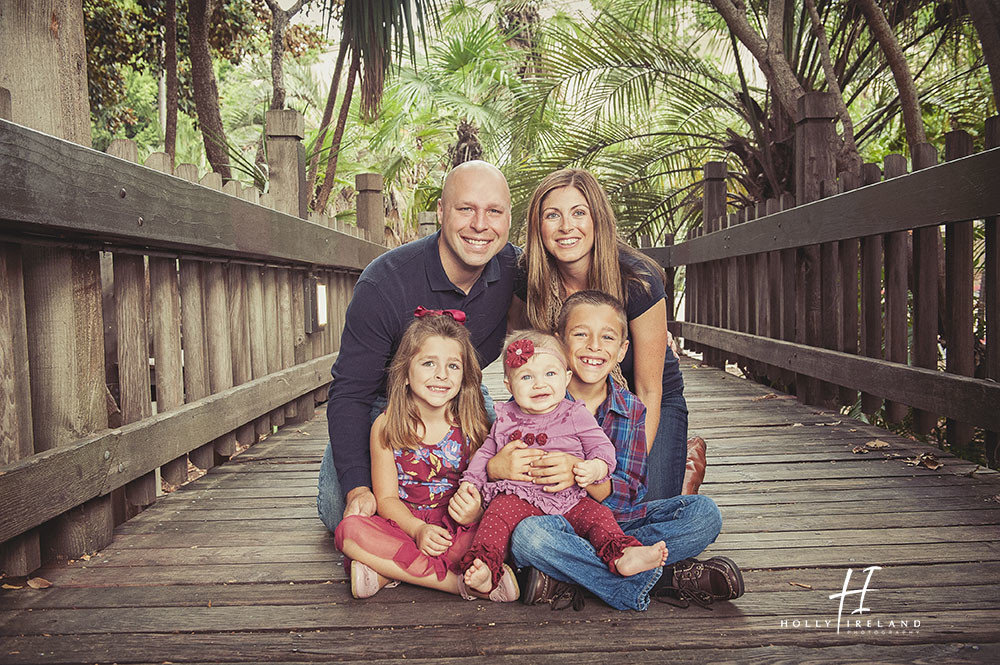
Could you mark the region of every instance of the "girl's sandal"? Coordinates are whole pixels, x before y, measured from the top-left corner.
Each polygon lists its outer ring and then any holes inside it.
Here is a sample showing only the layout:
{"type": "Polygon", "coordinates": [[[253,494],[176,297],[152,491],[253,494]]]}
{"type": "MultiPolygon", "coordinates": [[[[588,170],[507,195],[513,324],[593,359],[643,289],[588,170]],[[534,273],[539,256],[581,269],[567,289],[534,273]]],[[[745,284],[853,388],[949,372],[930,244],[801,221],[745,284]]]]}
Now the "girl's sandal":
{"type": "MultiPolygon", "coordinates": [[[[378,573],[370,567],[356,560],[352,560],[350,569],[351,577],[351,591],[353,598],[360,599],[368,598],[376,594],[383,587],[379,587],[378,573]]],[[[392,588],[399,585],[400,581],[391,581],[383,588],[392,588]]]]}
{"type": "Polygon", "coordinates": [[[465,600],[488,599],[495,602],[513,602],[518,600],[520,594],[520,590],[515,576],[512,570],[508,564],[504,563],[503,568],[504,572],[497,586],[488,595],[468,588],[464,582],[464,577],[458,574],[458,585],[460,594],[465,600]]]}

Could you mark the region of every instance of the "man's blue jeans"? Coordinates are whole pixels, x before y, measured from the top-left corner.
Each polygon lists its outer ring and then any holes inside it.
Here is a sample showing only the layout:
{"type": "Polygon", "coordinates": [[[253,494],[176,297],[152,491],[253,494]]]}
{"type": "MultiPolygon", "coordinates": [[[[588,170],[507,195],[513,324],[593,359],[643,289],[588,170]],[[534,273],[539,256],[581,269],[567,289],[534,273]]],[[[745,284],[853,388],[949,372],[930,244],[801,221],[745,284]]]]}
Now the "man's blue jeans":
{"type": "MultiPolygon", "coordinates": [[[[632,576],[624,577],[610,571],[607,565],[600,560],[590,542],[577,535],[564,517],[555,515],[525,518],[515,529],[511,543],[511,552],[518,567],[531,566],[558,580],[578,584],[593,592],[609,605],[617,609],[646,610],[650,601],[649,592],[664,570],[660,567],[632,576]]],[[[663,540],[668,548],[667,565],[698,555],[717,538],[721,529],[721,514],[713,499],[702,495],[687,495],[647,502],[646,517],[621,523],[623,531],[647,545],[663,540]]]]}
{"type": "MultiPolygon", "coordinates": [[[[341,487],[334,463],[332,452],[332,445],[328,442],[321,464],[317,486],[317,509],[321,520],[328,529],[333,532],[341,520],[346,506],[345,495],[341,487]]],[[[481,389],[484,397],[487,415],[491,423],[496,419],[494,404],[485,385],[481,385],[481,389]]],[[[386,409],[387,399],[383,396],[378,396],[371,409],[370,417],[372,422],[386,409]]]]}
{"type": "Polygon", "coordinates": [[[687,456],[688,411],[682,388],[663,395],[660,407],[660,419],[657,433],[647,459],[647,486],[646,501],[671,498],[681,494],[687,456]]]}

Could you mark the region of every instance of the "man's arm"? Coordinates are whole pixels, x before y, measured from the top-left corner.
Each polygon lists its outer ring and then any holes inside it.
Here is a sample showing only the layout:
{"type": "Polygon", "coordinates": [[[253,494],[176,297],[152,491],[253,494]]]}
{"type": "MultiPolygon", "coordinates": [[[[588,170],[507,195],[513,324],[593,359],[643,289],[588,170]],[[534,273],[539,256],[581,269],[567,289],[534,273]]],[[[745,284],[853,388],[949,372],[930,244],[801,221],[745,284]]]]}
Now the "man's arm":
{"type": "Polygon", "coordinates": [[[357,285],[345,316],[345,323],[339,356],[332,369],[333,378],[327,407],[328,427],[334,461],[341,487],[348,501],[347,512],[351,511],[353,502],[370,497],[371,475],[369,440],[371,425],[371,409],[384,378],[384,368],[391,354],[395,332],[394,313],[389,311],[384,300],[374,285],[363,278],[357,285]]]}

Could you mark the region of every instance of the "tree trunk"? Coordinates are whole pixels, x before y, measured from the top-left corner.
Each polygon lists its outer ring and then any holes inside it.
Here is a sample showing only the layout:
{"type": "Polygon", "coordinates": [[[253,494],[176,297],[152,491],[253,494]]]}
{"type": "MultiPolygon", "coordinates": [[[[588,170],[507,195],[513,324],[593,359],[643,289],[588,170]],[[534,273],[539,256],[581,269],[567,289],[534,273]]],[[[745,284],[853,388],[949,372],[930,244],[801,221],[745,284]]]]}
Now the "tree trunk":
{"type": "Polygon", "coordinates": [[[265,0],[272,15],[271,49],[272,98],[271,99],[270,110],[280,110],[284,108],[286,95],[283,73],[283,59],[285,48],[285,36],[292,17],[300,10],[303,4],[303,0],[299,0],[287,10],[282,10],[277,0],[265,0]]]}
{"type": "Polygon", "coordinates": [[[887,60],[897,86],[910,154],[915,154],[918,145],[927,143],[915,85],[908,65],[893,31],[884,15],[873,0],[858,0],[858,6],[866,18],[869,28],[875,37],[887,60]]]}
{"type": "Polygon", "coordinates": [[[166,153],[174,160],[176,151],[176,139],[179,83],[178,85],[177,65],[176,0],[167,0],[165,11],[165,53],[164,66],[166,78],[166,114],[164,148],[166,153]]]}
{"type": "Polygon", "coordinates": [[[360,57],[358,49],[352,49],[352,59],[347,80],[347,84],[330,150],[323,184],[317,196],[313,209],[320,212],[324,211],[334,184],[338,155],[355,86],[355,82],[360,66],[360,57]]]}
{"type": "Polygon", "coordinates": [[[196,110],[208,160],[214,171],[219,173],[224,180],[231,180],[231,174],[226,151],[227,141],[221,119],[218,92],[208,40],[208,24],[217,0],[190,0],[188,16],[191,67],[196,110]]]}
{"type": "Polygon", "coordinates": [[[318,165],[327,130],[331,122],[342,72],[342,68],[349,41],[346,35],[342,35],[340,46],[330,87],[324,111],[310,161],[308,176],[308,191],[314,195],[318,170],[318,165]]]}
{"type": "Polygon", "coordinates": [[[995,1],[985,0],[966,0],[969,13],[980,40],[984,57],[990,76],[994,99],[995,109],[1000,113],[1000,8],[995,1]]]}
{"type": "MultiPolygon", "coordinates": [[[[795,118],[797,111],[797,99],[806,93],[798,80],[783,50],[782,44],[772,44],[756,32],[747,19],[745,6],[742,2],[738,5],[732,0],[711,0],[711,3],[722,16],[730,30],[753,55],[771,87],[775,97],[789,117],[795,118]]],[[[779,1],[772,0],[772,4],[779,1]]]]}

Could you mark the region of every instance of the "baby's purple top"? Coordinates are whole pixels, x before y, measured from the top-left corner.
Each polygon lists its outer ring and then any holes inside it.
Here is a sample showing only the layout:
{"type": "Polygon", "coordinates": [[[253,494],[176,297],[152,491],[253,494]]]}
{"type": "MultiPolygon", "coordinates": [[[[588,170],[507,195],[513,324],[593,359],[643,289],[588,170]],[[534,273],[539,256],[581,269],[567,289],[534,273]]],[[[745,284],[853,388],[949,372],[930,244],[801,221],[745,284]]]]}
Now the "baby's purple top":
{"type": "Polygon", "coordinates": [[[484,504],[500,493],[514,494],[534,505],[547,514],[565,514],[587,494],[585,489],[575,485],[557,492],[545,492],[543,486],[524,481],[505,480],[487,482],[486,466],[489,460],[510,441],[520,439],[532,447],[538,447],[547,452],[565,452],[588,460],[601,459],[607,463],[609,475],[614,471],[616,464],[615,447],[583,403],[564,399],[551,413],[537,415],[524,413],[514,401],[496,405],[497,419],[483,444],[474,454],[461,480],[475,484],[482,494],[484,504]],[[544,434],[544,443],[538,444],[537,437],[544,434]]]}

